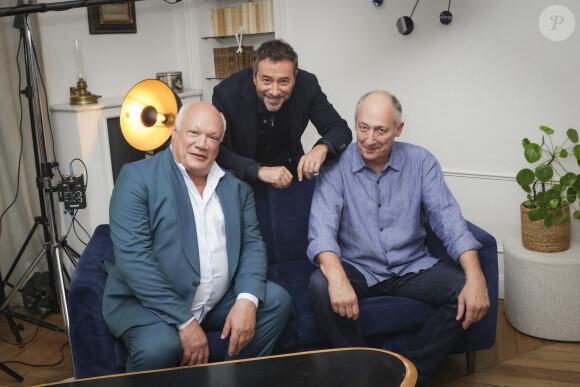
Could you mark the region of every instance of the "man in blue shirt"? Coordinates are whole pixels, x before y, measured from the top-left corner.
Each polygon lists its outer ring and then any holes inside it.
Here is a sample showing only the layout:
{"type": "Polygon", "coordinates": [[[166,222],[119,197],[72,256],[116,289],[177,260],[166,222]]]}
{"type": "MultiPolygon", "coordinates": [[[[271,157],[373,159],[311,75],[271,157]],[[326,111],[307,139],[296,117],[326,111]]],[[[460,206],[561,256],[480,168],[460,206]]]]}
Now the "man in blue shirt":
{"type": "Polygon", "coordinates": [[[445,183],[439,164],[433,155],[421,147],[395,141],[403,129],[401,105],[397,98],[385,92],[370,92],[358,101],[355,116],[357,143],[349,145],[336,163],[321,169],[313,199],[310,219],[308,256],[320,268],[313,273],[310,282],[310,292],[318,322],[330,341],[337,347],[366,346],[357,321],[359,314],[358,299],[386,295],[418,299],[435,307],[438,311],[426,324],[404,353],[417,367],[420,382],[428,380],[465,330],[484,316],[489,308],[489,298],[486,283],[480,267],[477,251],[481,246],[468,230],[457,203],[445,183]],[[462,267],[448,265],[431,256],[425,245],[425,222],[429,222],[431,227],[444,244],[450,256],[459,262],[462,267]]]}

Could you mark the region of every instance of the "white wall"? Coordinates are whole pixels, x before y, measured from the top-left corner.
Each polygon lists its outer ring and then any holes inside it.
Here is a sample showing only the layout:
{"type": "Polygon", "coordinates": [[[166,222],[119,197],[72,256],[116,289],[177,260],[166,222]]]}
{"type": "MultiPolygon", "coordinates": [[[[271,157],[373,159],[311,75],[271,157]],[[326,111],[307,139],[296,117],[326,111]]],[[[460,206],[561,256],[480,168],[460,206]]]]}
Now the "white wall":
{"type": "MultiPolygon", "coordinates": [[[[519,237],[519,204],[525,196],[513,179],[517,171],[526,165],[520,146],[522,137],[539,138],[538,126],[544,124],[562,132],[571,127],[580,129],[580,49],[580,27],[564,42],[552,42],[539,33],[538,20],[543,10],[555,2],[544,0],[463,0],[450,3],[454,19],[448,27],[439,23],[439,13],[447,8],[447,0],[420,1],[413,16],[416,31],[405,37],[395,30],[396,18],[410,14],[415,2],[410,0],[387,0],[378,9],[368,0],[275,0],[276,35],[292,44],[300,56],[300,66],[316,74],[330,100],[352,127],[355,102],[363,93],[375,89],[388,89],[402,100],[406,125],[401,140],[425,146],[438,157],[446,174],[448,183],[461,205],[465,217],[492,233],[497,238],[501,253],[503,239],[519,237]]],[[[202,11],[214,7],[206,0],[187,0],[172,6],[160,0],[147,0],[136,3],[138,33],[134,35],[88,35],[86,10],[82,9],[60,13],[52,12],[40,16],[45,71],[51,104],[67,102],[74,71],[72,39],[80,39],[83,45],[90,92],[112,97],[123,96],[131,86],[142,79],[155,77],[155,72],[181,70],[188,87],[203,87],[204,65],[199,57],[208,54],[200,46],[202,11]]],[[[580,23],[580,1],[560,0],[556,4],[568,7],[580,23]]],[[[308,148],[316,139],[310,129],[303,140],[308,148]]],[[[580,240],[579,222],[574,222],[573,239],[580,240]]],[[[210,89],[206,86],[205,100],[210,99],[210,89]]]]}
{"type": "Polygon", "coordinates": [[[144,79],[155,78],[156,72],[182,71],[185,88],[192,88],[197,81],[192,70],[197,59],[190,54],[197,52],[197,39],[191,39],[191,32],[187,30],[186,22],[189,12],[185,3],[169,4],[161,0],[136,1],[137,34],[89,34],[87,8],[74,9],[63,12],[50,12],[38,15],[43,60],[49,100],[51,105],[69,102],[69,88],[76,85],[76,66],[73,49],[73,40],[77,38],[81,42],[89,92],[106,98],[123,97],[133,85],[144,79]]]}

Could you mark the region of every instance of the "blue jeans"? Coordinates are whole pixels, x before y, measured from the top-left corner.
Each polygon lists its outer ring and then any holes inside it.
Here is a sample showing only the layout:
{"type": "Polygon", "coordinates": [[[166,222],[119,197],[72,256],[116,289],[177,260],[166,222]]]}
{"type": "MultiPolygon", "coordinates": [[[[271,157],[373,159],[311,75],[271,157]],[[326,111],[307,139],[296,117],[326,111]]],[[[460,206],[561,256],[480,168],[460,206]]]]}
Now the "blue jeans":
{"type": "MultiPolygon", "coordinates": [[[[430,378],[464,332],[460,321],[456,321],[458,297],[465,283],[465,274],[459,266],[439,262],[431,268],[415,273],[410,273],[400,277],[394,277],[369,287],[363,275],[352,266],[343,262],[343,267],[359,299],[381,296],[394,296],[420,300],[434,307],[437,311],[428,321],[402,354],[414,363],[418,371],[420,383],[430,378]]],[[[357,321],[343,317],[333,311],[328,291],[328,282],[319,268],[311,275],[309,290],[317,321],[331,343],[336,347],[346,347],[367,346],[357,321]]]]}

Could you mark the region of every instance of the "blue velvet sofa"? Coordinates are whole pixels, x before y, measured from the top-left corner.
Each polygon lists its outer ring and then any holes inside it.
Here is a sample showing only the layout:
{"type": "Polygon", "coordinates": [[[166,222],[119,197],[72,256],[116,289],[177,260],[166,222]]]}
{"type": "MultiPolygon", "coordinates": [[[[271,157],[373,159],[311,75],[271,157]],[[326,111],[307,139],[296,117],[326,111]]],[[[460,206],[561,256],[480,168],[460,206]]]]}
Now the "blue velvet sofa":
{"type": "MultiPolygon", "coordinates": [[[[268,260],[268,278],[287,289],[293,300],[293,309],[287,326],[275,348],[276,354],[326,348],[330,347],[315,319],[308,294],[308,284],[310,275],[315,268],[306,257],[308,222],[310,205],[315,183],[314,179],[301,182],[294,181],[288,189],[280,190],[264,185],[255,186],[256,209],[263,238],[267,246],[268,260]]],[[[70,326],[69,333],[76,378],[84,378],[119,373],[123,373],[127,353],[123,343],[110,334],[101,314],[102,297],[106,275],[101,266],[103,260],[114,262],[114,255],[108,225],[99,225],[84,251],[71,280],[68,296],[70,326]]],[[[394,351],[401,351],[434,312],[433,308],[419,301],[395,297],[381,297],[360,301],[360,323],[369,345],[394,351]]],[[[467,330],[463,338],[455,347],[454,353],[470,352],[490,348],[495,343],[498,291],[498,265],[496,240],[488,233],[469,222],[469,228],[483,246],[479,252],[482,268],[487,281],[491,303],[491,308],[485,317],[467,330]]],[[[207,332],[210,349],[210,362],[223,359],[227,344],[219,338],[221,332],[207,332]]],[[[452,262],[438,238],[429,230],[427,240],[428,248],[433,255],[452,262]]]]}

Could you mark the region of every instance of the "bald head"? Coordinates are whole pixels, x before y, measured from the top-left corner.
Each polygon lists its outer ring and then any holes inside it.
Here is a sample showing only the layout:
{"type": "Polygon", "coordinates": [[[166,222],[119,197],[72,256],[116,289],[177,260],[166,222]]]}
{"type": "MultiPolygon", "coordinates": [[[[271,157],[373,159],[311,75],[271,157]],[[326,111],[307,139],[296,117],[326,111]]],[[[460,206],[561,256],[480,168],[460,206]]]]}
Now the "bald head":
{"type": "Polygon", "coordinates": [[[388,161],[395,138],[400,136],[404,125],[397,116],[401,114],[400,105],[394,96],[385,92],[380,91],[365,94],[358,102],[355,115],[356,121],[357,145],[362,158],[369,167],[379,174],[388,161]]]}
{"type": "Polygon", "coordinates": [[[176,117],[175,122],[175,129],[178,130],[182,127],[182,122],[185,116],[194,116],[199,114],[211,116],[217,114],[219,115],[223,125],[223,128],[221,137],[222,139],[225,132],[226,124],[225,118],[221,112],[219,112],[215,106],[210,103],[201,101],[202,102],[195,102],[183,105],[179,111],[176,117]]]}
{"type": "Polygon", "coordinates": [[[365,94],[361,97],[357,103],[355,111],[355,122],[357,121],[361,106],[366,99],[370,97],[378,102],[382,102],[386,104],[390,104],[394,111],[393,118],[394,116],[394,125],[396,129],[401,125],[402,119],[402,107],[400,102],[397,97],[386,91],[376,90],[378,91],[372,91],[365,94]]]}
{"type": "Polygon", "coordinates": [[[225,127],[225,121],[223,116],[212,104],[205,102],[196,102],[190,104],[184,105],[180,110],[176,118],[174,129],[172,135],[172,151],[174,158],[178,163],[182,164],[193,181],[206,178],[216,158],[219,151],[219,147],[224,135],[225,127]]]}

